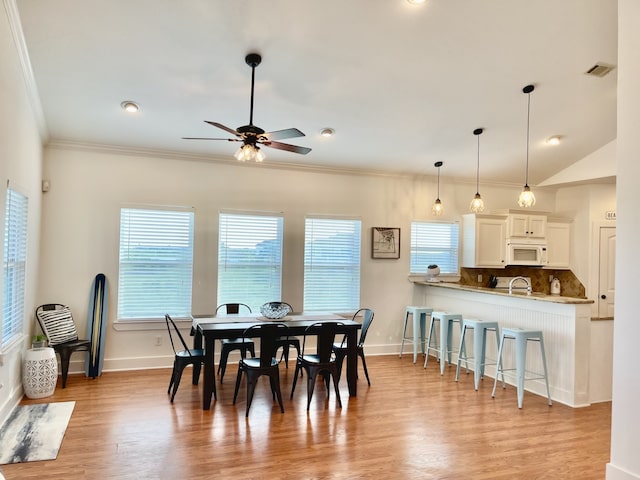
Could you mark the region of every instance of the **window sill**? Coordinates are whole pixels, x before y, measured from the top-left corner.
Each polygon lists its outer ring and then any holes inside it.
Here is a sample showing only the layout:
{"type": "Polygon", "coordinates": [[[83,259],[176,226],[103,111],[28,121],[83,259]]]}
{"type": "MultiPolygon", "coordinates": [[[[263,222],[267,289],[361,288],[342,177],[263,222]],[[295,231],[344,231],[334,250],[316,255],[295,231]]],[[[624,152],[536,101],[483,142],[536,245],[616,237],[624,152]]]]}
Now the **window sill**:
{"type": "MultiPolygon", "coordinates": [[[[119,331],[151,331],[166,330],[166,324],[165,319],[154,318],[154,319],[124,320],[117,320],[113,322],[113,329],[119,331]]],[[[191,325],[192,321],[192,317],[182,317],[178,318],[172,317],[177,325],[191,325]]]]}
{"type": "MultiPolygon", "coordinates": [[[[438,280],[442,282],[453,282],[451,283],[459,282],[461,277],[457,274],[442,274],[438,276],[438,280]]],[[[424,274],[409,274],[407,279],[411,282],[423,282],[427,279],[424,274]]]]}

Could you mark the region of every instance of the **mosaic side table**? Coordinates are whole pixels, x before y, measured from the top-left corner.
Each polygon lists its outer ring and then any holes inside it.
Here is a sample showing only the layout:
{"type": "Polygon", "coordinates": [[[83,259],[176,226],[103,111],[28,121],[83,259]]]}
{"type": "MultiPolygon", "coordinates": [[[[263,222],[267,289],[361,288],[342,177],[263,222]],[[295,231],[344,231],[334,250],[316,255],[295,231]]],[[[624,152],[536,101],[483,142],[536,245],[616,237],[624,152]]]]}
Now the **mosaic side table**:
{"type": "Polygon", "coordinates": [[[42,348],[33,348],[26,351],[24,358],[22,374],[22,381],[25,394],[28,398],[35,399],[47,397],[53,395],[56,385],[58,376],[58,372],[56,356],[54,349],[49,347],[42,348]]]}

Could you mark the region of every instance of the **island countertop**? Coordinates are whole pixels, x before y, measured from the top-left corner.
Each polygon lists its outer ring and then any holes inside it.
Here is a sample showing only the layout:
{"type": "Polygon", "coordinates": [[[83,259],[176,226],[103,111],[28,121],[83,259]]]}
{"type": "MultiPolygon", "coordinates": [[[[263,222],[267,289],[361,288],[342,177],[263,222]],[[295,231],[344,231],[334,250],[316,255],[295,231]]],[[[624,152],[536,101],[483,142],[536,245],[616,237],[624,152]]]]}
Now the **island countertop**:
{"type": "Polygon", "coordinates": [[[525,292],[518,291],[510,294],[506,290],[472,286],[453,282],[441,282],[415,281],[414,284],[433,287],[459,290],[464,291],[475,292],[510,297],[516,299],[522,299],[563,304],[593,304],[594,300],[584,298],[570,297],[555,295],[551,295],[540,292],[532,292],[530,296],[525,292]]]}

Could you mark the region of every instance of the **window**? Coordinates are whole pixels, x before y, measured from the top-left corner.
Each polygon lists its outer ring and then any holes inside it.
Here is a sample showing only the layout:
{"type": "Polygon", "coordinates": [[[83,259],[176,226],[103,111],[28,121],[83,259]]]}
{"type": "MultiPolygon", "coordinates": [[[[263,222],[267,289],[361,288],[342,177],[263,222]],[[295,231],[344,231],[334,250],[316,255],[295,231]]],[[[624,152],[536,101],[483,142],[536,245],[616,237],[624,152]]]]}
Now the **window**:
{"type": "Polygon", "coordinates": [[[332,311],[336,312],[358,310],[360,302],[360,269],[361,247],[361,221],[348,219],[315,218],[307,217],[305,223],[304,286],[304,311],[332,311]]]}
{"type": "Polygon", "coordinates": [[[421,274],[426,273],[428,265],[435,264],[439,266],[442,274],[459,274],[459,223],[450,222],[412,222],[411,231],[410,272],[421,274]]]}
{"type": "Polygon", "coordinates": [[[118,304],[118,320],[158,319],[168,313],[177,317],[189,316],[191,312],[193,253],[194,212],[190,210],[166,209],[142,209],[122,208],[121,212],[120,229],[120,246],[118,304]]]}
{"type": "Polygon", "coordinates": [[[281,300],[282,260],[283,238],[283,217],[278,215],[219,213],[218,280],[217,304],[238,302],[247,304],[256,312],[263,303],[281,300]]]}
{"type": "Polygon", "coordinates": [[[0,332],[0,349],[5,349],[13,342],[20,338],[23,331],[25,282],[26,266],[28,198],[15,190],[7,188],[4,242],[3,278],[2,330],[0,332]]]}

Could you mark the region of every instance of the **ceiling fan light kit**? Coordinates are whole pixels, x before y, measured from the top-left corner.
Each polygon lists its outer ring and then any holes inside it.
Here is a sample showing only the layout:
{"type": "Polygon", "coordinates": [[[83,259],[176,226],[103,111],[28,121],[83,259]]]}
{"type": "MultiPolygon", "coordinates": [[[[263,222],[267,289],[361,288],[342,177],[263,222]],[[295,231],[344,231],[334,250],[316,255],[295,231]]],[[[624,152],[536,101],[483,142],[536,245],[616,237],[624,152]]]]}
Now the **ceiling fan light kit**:
{"type": "Polygon", "coordinates": [[[242,146],[235,152],[234,157],[240,161],[252,161],[261,162],[267,157],[258,145],[305,155],[310,152],[310,148],[298,146],[280,142],[275,140],[305,136],[305,134],[296,128],[291,128],[269,132],[265,132],[262,128],[258,127],[253,124],[253,113],[255,82],[255,69],[261,62],[261,56],[256,53],[249,53],[245,58],[245,63],[252,68],[251,83],[250,112],[249,124],[244,126],[239,127],[235,130],[220,123],[205,120],[205,122],[235,136],[235,138],[187,137],[183,137],[183,139],[190,140],[222,140],[234,142],[242,142],[242,146]]]}
{"type": "Polygon", "coordinates": [[[470,204],[470,211],[474,213],[479,213],[485,210],[484,203],[482,198],[479,192],[479,171],[480,153],[479,155],[480,147],[480,136],[483,132],[483,128],[478,128],[473,131],[473,133],[477,138],[477,162],[476,185],[476,191],[475,195],[470,204]]]}
{"type": "Polygon", "coordinates": [[[525,208],[529,208],[534,206],[536,201],[535,197],[528,184],[529,147],[530,123],[530,104],[531,94],[534,90],[534,85],[528,85],[523,88],[523,93],[527,94],[527,123],[526,146],[526,163],[525,184],[518,198],[518,206],[525,208]]]}
{"type": "Polygon", "coordinates": [[[432,212],[434,216],[441,216],[443,212],[443,208],[442,203],[439,197],[440,177],[440,168],[443,164],[442,160],[434,163],[434,166],[438,169],[437,192],[437,197],[432,207],[432,212]]]}

